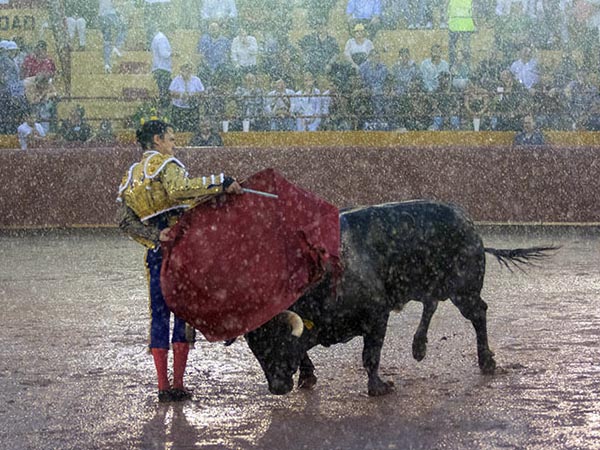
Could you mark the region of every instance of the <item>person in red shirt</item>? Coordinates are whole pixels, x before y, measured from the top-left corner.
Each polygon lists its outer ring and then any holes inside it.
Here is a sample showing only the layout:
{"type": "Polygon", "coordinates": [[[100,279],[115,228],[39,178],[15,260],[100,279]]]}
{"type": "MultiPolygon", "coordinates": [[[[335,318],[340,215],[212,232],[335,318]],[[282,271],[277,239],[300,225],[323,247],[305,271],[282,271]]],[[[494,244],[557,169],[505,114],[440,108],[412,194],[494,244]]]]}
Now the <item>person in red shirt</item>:
{"type": "Polygon", "coordinates": [[[22,67],[22,73],[24,78],[35,76],[40,73],[45,73],[51,76],[55,74],[56,68],[54,63],[47,53],[47,43],[44,41],[38,41],[33,52],[28,55],[23,62],[22,67]]]}

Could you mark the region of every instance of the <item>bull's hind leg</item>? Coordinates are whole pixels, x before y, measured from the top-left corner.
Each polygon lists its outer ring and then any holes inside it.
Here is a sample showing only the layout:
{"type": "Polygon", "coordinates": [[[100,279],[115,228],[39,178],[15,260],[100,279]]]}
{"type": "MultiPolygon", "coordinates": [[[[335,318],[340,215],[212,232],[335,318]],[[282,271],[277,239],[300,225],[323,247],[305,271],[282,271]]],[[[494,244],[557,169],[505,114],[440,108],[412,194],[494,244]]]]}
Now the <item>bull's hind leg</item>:
{"type": "Polygon", "coordinates": [[[431,319],[436,310],[438,305],[438,301],[428,299],[423,301],[423,310],[421,320],[413,338],[412,351],[414,359],[420,361],[425,357],[427,346],[427,335],[431,319]]]}
{"type": "Polygon", "coordinates": [[[314,374],[314,366],[311,360],[306,352],[305,352],[300,363],[299,372],[298,384],[298,388],[305,389],[311,389],[315,386],[317,382],[317,378],[314,374]]]}
{"type": "Polygon", "coordinates": [[[451,297],[452,302],[457,306],[461,313],[466,319],[470,320],[475,329],[477,341],[478,362],[481,372],[485,374],[493,374],[495,370],[496,366],[493,353],[489,348],[487,332],[487,321],[486,317],[487,305],[481,298],[478,292],[475,294],[461,294],[451,297]]]}

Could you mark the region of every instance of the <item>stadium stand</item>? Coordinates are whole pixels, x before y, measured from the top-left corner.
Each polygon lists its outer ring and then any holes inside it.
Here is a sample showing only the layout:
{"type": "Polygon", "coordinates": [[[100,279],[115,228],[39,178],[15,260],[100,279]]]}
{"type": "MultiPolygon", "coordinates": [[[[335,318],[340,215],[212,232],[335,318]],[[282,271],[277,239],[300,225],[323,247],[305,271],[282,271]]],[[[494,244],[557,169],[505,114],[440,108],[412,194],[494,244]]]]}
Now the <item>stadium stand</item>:
{"type": "MultiPolygon", "coordinates": [[[[128,33],[122,56],[114,61],[113,73],[105,74],[102,58],[102,37],[97,25],[92,22],[88,28],[85,51],[71,51],[70,81],[59,75],[55,81],[63,100],[58,104],[58,120],[65,118],[76,104],[83,107],[90,122],[96,127],[104,118],[112,121],[120,139],[125,143],[132,142],[132,117],[148,106],[150,100],[157,95],[157,88],[150,72],[151,56],[144,48],[145,32],[142,8],[132,8],[127,12],[128,33]]],[[[48,25],[48,11],[43,2],[32,0],[14,0],[8,5],[0,5],[0,32],[3,39],[18,34],[31,44],[41,37],[49,41],[49,54],[56,57],[58,52],[48,25]]],[[[389,67],[397,60],[398,50],[402,47],[409,47],[414,60],[418,62],[429,56],[430,45],[439,43],[445,55],[448,47],[448,30],[433,27],[435,29],[382,29],[373,41],[383,60],[389,67]]],[[[173,67],[178,68],[183,62],[196,59],[196,47],[200,34],[180,8],[174,15],[177,22],[185,25],[168,32],[174,50],[173,67]]],[[[290,27],[287,33],[293,44],[312,30],[307,22],[307,11],[302,0],[286,3],[290,14],[290,27]]],[[[473,38],[471,51],[473,67],[486,57],[494,43],[494,28],[487,22],[482,22],[473,38]]],[[[344,11],[346,0],[338,0],[327,19],[329,29],[342,48],[349,35],[344,11]]],[[[391,133],[380,137],[382,143],[418,143],[425,139],[429,144],[449,138],[445,132],[433,138],[423,138],[418,134],[391,133]]],[[[244,137],[232,132],[224,138],[225,145],[260,145],[265,138],[258,133],[246,133],[244,137]]],[[[511,142],[512,134],[482,133],[475,137],[459,137],[453,132],[453,139],[470,139],[476,144],[511,142]]],[[[554,67],[561,60],[562,50],[554,48],[537,52],[541,69],[554,67]]],[[[294,143],[298,133],[281,134],[269,134],[268,142],[294,143]]],[[[300,141],[316,144],[330,141],[331,134],[324,132],[317,137],[303,136],[300,141]]],[[[549,142],[566,142],[561,133],[549,133],[549,142]]],[[[0,146],[12,146],[13,136],[0,137],[0,146]]],[[[585,145],[597,145],[599,139],[595,136],[583,138],[585,145]]],[[[173,0],[173,8],[191,4],[185,0],[173,0]]],[[[343,140],[361,142],[359,134],[353,133],[343,140]]],[[[577,50],[574,55],[579,61],[583,56],[577,50]]],[[[260,42],[265,36],[259,33],[255,33],[260,42]]]]}

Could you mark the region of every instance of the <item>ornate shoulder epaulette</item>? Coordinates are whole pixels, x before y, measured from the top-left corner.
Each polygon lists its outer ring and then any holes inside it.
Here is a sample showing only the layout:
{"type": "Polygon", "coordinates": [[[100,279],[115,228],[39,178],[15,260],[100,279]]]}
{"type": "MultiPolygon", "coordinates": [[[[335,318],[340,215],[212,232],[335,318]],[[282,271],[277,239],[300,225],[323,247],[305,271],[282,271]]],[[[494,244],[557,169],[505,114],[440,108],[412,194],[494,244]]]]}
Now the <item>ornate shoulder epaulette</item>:
{"type": "Polygon", "coordinates": [[[180,162],[177,158],[159,153],[160,152],[152,152],[152,154],[147,157],[144,166],[144,176],[147,178],[152,179],[159,175],[164,168],[167,164],[172,162],[176,164],[185,170],[184,164],[180,162]]]}
{"type": "Polygon", "coordinates": [[[134,172],[135,167],[139,165],[139,163],[135,163],[130,166],[130,167],[126,175],[124,176],[119,188],[117,200],[119,202],[123,201],[122,200],[122,195],[123,191],[125,191],[131,182],[132,178],[133,170],[134,172]]]}

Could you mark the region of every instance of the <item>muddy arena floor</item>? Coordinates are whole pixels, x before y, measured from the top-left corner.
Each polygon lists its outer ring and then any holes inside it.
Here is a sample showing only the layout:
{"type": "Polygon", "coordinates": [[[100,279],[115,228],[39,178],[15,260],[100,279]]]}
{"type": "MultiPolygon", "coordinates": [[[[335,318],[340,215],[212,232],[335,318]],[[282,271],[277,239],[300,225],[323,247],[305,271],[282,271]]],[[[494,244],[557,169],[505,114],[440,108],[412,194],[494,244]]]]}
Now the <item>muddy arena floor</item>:
{"type": "Polygon", "coordinates": [[[413,303],[391,317],[382,358],[381,376],[395,382],[396,391],[385,397],[371,398],[366,395],[366,375],[361,366],[362,340],[310,351],[320,380],[313,391],[294,391],[286,396],[271,396],[261,370],[242,339],[228,347],[200,339],[191,354],[185,381],[194,392],[194,400],[179,404],[159,404],[156,397],[154,367],[146,349],[148,314],[142,248],[113,229],[39,232],[3,232],[0,237],[0,450],[183,449],[400,449],[600,449],[600,236],[597,230],[532,230],[482,229],[486,246],[509,248],[546,244],[562,245],[561,251],[538,267],[510,273],[489,256],[483,296],[488,304],[489,336],[499,367],[495,376],[481,376],[477,366],[474,330],[449,301],[441,304],[432,322],[427,357],[420,364],[411,358],[411,341],[420,317],[421,305],[413,303]]]}

